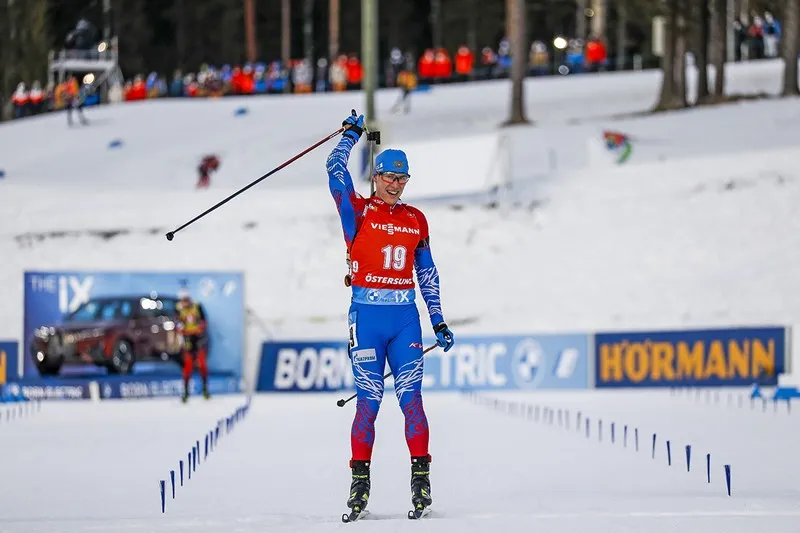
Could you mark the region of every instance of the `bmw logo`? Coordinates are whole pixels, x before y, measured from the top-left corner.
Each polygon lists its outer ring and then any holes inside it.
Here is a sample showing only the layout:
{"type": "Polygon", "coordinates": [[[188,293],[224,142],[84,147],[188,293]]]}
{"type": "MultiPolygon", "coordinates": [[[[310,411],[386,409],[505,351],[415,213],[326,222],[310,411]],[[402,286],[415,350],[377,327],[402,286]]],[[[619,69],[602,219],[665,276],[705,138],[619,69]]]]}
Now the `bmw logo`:
{"type": "Polygon", "coordinates": [[[380,292],[377,290],[373,290],[369,292],[368,296],[368,300],[372,302],[375,302],[380,300],[380,292]]]}
{"type": "Polygon", "coordinates": [[[544,376],[546,369],[546,356],[540,344],[536,341],[532,339],[523,339],[516,347],[513,354],[512,363],[512,371],[515,382],[521,388],[536,388],[541,382],[544,376]]]}

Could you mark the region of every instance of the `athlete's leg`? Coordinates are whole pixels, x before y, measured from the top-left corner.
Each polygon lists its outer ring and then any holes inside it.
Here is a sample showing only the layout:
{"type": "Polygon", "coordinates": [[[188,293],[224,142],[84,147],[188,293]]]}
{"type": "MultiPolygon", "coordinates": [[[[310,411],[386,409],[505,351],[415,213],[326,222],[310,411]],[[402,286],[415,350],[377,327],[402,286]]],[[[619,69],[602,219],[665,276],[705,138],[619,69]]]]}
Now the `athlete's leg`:
{"type": "Polygon", "coordinates": [[[196,336],[190,336],[185,337],[183,353],[183,378],[184,382],[188,382],[191,376],[194,364],[194,358],[193,356],[196,350],[196,336]]]}
{"type": "Polygon", "coordinates": [[[350,355],[357,395],[356,412],[352,426],[351,437],[352,461],[370,461],[375,437],[375,422],[384,392],[383,376],[386,359],[386,349],[385,322],[382,315],[385,306],[372,306],[352,303],[348,319],[350,331],[350,355]]]}
{"type": "Polygon", "coordinates": [[[395,306],[396,316],[395,336],[389,344],[387,350],[387,358],[394,377],[396,395],[405,418],[405,436],[411,457],[428,457],[429,437],[428,421],[424,411],[421,390],[424,365],[421,327],[418,310],[415,305],[395,306]]]}
{"type": "Polygon", "coordinates": [[[196,336],[196,350],[197,364],[201,377],[205,382],[208,378],[207,353],[207,339],[201,335],[196,336]]]}

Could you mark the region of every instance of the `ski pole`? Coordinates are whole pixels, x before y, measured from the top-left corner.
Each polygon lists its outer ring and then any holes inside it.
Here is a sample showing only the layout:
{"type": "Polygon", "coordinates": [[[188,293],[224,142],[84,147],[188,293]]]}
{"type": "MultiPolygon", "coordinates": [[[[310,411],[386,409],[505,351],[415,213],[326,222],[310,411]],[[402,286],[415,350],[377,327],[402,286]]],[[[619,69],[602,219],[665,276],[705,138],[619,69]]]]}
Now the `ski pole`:
{"type": "MultiPolygon", "coordinates": [[[[346,399],[339,399],[337,402],[337,406],[342,407],[352,400],[357,397],[357,393],[346,399]]],[[[423,355],[429,352],[438,346],[438,343],[428,347],[423,350],[423,355]]],[[[393,374],[390,372],[383,376],[384,380],[393,374]]]]}
{"type": "Polygon", "coordinates": [[[267,173],[231,195],[192,219],[174,230],[165,234],[168,241],[172,241],[176,233],[213,211],[220,207],[229,201],[295,161],[328,141],[343,132],[345,128],[341,127],[327,136],[267,173]]]}

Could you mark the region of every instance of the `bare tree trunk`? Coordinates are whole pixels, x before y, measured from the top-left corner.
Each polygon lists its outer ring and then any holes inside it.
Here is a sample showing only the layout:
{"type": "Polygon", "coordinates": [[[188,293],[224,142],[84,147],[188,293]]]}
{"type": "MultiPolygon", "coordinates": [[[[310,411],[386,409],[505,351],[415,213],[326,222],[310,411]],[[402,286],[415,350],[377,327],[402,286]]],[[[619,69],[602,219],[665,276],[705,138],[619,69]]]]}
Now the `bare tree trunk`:
{"type": "Polygon", "coordinates": [[[441,8],[441,0],[430,0],[430,22],[432,31],[433,47],[437,49],[443,47],[442,15],[441,8]]]}
{"type": "Polygon", "coordinates": [[[524,82],[527,64],[527,38],[525,17],[526,11],[526,0],[506,0],[507,18],[509,26],[507,30],[510,41],[512,59],[511,70],[512,91],[511,100],[510,116],[504,125],[525,124],[529,123],[525,115],[524,100],[524,82]]]}
{"type": "Polygon", "coordinates": [[[591,19],[591,31],[592,35],[598,38],[606,38],[607,6],[608,0],[592,0],[591,4],[591,8],[594,14],[591,19]]]}
{"type": "MultiPolygon", "coordinates": [[[[474,54],[479,54],[478,43],[478,0],[467,0],[467,18],[468,22],[467,39],[467,45],[474,54]]],[[[474,79],[476,75],[476,69],[474,68],[470,70],[468,75],[470,79],[474,79]]]]}
{"type": "Polygon", "coordinates": [[[303,54],[305,59],[312,65],[314,64],[314,56],[315,52],[314,47],[314,30],[313,26],[314,0],[305,0],[303,7],[303,39],[304,47],[303,54]]]}
{"type": "Polygon", "coordinates": [[[658,102],[654,110],[659,111],[671,109],[675,98],[675,67],[677,7],[675,0],[668,0],[666,3],[666,10],[664,26],[664,33],[663,54],[661,64],[661,69],[663,78],[658,102]]]}
{"type": "Polygon", "coordinates": [[[477,31],[478,19],[477,0],[467,0],[467,45],[473,53],[477,53],[478,49],[478,44],[477,31]]]}
{"type": "Polygon", "coordinates": [[[291,58],[291,5],[290,0],[282,0],[282,9],[281,50],[281,58],[284,65],[288,65],[291,58]]]}
{"type": "Polygon", "coordinates": [[[784,18],[785,20],[783,27],[784,29],[782,50],[782,54],[785,65],[783,85],[783,96],[795,96],[800,95],[798,88],[798,53],[800,53],[800,35],[798,35],[798,24],[800,24],[800,0],[785,0],[784,18]]]}
{"type": "Polygon", "coordinates": [[[698,72],[697,104],[703,104],[708,102],[709,98],[708,68],[709,60],[710,34],[710,15],[708,3],[709,0],[699,0],[697,8],[698,40],[698,44],[696,54],[696,64],[698,72]]]}
{"type": "Polygon", "coordinates": [[[713,9],[711,18],[713,27],[712,52],[715,75],[713,93],[713,101],[720,101],[724,98],[725,94],[724,90],[725,86],[725,67],[728,53],[727,46],[728,42],[727,33],[729,30],[727,24],[727,0],[712,0],[713,4],[713,9]]]}
{"type": "Polygon", "coordinates": [[[340,18],[340,0],[329,0],[329,59],[332,65],[339,53],[339,40],[340,18]]]}
{"type": "Polygon", "coordinates": [[[178,68],[183,71],[187,65],[187,58],[186,54],[187,46],[187,25],[185,5],[185,0],[176,0],[174,8],[174,17],[176,25],[175,36],[178,68]]]}
{"type": "Polygon", "coordinates": [[[623,2],[619,2],[617,6],[618,19],[617,24],[617,31],[616,62],[615,70],[619,71],[624,70],[626,66],[627,34],[627,8],[623,2]]]}
{"type": "Polygon", "coordinates": [[[255,63],[258,58],[255,31],[255,9],[254,0],[244,0],[245,27],[246,43],[246,57],[248,62],[255,63]]]}
{"type": "Polygon", "coordinates": [[[585,12],[587,8],[587,0],[577,0],[576,11],[576,36],[581,39],[587,39],[587,21],[585,12]]]}
{"type": "Polygon", "coordinates": [[[674,35],[675,43],[675,51],[674,62],[675,74],[674,72],[675,86],[673,108],[682,108],[687,106],[687,87],[686,64],[687,45],[686,32],[686,21],[682,13],[677,17],[676,24],[677,30],[674,35]]]}

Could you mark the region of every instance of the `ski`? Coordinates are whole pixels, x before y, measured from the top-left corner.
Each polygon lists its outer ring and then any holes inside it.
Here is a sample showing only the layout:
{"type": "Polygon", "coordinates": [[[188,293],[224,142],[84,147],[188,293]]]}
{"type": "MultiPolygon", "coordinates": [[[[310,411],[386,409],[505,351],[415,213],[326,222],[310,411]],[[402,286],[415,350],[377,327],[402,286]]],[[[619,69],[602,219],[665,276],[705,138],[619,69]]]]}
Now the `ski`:
{"type": "Polygon", "coordinates": [[[408,511],[408,519],[413,520],[417,520],[421,519],[430,514],[431,510],[428,506],[424,508],[419,508],[408,511]]]}
{"type": "Polygon", "coordinates": [[[348,523],[357,521],[369,514],[369,511],[365,509],[359,510],[354,509],[349,513],[344,513],[341,518],[343,523],[348,523]]]}

